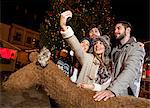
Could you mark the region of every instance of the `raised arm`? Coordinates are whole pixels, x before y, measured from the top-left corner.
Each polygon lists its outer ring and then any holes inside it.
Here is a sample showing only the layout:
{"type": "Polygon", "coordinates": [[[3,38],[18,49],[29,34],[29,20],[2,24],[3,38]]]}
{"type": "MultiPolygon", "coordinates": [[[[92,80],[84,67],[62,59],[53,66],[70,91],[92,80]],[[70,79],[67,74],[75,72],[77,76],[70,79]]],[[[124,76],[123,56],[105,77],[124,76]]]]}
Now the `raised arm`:
{"type": "Polygon", "coordinates": [[[61,12],[60,21],[61,31],[59,32],[63,35],[62,36],[67,42],[70,46],[71,48],[75,53],[75,55],[81,64],[83,64],[84,59],[84,55],[85,55],[78,40],[74,34],[74,33],[71,27],[66,25],[67,19],[67,18],[72,17],[72,12],[68,10],[69,11],[66,11],[62,13],[61,12]]]}

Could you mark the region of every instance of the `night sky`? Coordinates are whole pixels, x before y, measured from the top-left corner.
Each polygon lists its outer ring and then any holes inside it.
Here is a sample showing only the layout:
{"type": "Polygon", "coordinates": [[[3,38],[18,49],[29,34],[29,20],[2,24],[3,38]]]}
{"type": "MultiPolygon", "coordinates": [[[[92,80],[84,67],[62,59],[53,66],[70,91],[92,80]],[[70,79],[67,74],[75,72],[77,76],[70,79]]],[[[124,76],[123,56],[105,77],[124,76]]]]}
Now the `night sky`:
{"type": "MultiPolygon", "coordinates": [[[[11,23],[14,22],[29,28],[36,30],[39,28],[39,23],[43,20],[43,16],[46,15],[46,10],[48,10],[48,0],[1,0],[1,22],[7,23],[11,23]]],[[[112,0],[112,11],[115,16],[115,19],[118,20],[126,20],[130,22],[133,26],[133,32],[137,38],[137,40],[142,41],[142,42],[150,40],[149,26],[150,24],[149,20],[150,12],[150,0],[112,0]]]]}
{"type": "Polygon", "coordinates": [[[133,33],[137,39],[137,40],[141,41],[145,41],[150,40],[150,27],[149,29],[150,25],[150,21],[149,23],[150,15],[150,0],[112,0],[113,13],[116,15],[116,20],[126,20],[130,22],[132,24],[133,28],[133,33]]]}
{"type": "Polygon", "coordinates": [[[2,22],[9,23],[11,24],[12,22],[26,27],[29,28],[34,29],[32,30],[37,30],[39,28],[39,24],[43,19],[43,18],[45,14],[46,16],[45,11],[48,10],[48,0],[1,0],[1,18],[2,22]]]}

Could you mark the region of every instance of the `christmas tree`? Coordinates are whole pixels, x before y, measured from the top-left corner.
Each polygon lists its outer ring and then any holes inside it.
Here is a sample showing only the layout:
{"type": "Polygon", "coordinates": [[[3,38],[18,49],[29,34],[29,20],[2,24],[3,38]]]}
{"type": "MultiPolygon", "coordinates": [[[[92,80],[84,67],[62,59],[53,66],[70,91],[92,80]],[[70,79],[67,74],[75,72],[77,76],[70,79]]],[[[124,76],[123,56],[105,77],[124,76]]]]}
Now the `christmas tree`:
{"type": "Polygon", "coordinates": [[[50,0],[49,3],[49,8],[46,12],[46,14],[44,18],[44,20],[41,24],[40,33],[40,45],[43,46],[49,46],[54,53],[54,57],[57,49],[58,50],[62,48],[62,47],[66,47],[68,46],[66,42],[64,41],[60,35],[60,29],[59,22],[60,14],[66,10],[70,10],[73,12],[73,16],[69,24],[73,29],[77,38],[80,38],[82,36],[87,36],[89,31],[89,28],[91,24],[97,24],[101,27],[103,35],[104,34],[106,34],[110,36],[112,35],[112,31],[114,22],[114,18],[111,14],[111,4],[110,0],[67,0],[50,0]]]}

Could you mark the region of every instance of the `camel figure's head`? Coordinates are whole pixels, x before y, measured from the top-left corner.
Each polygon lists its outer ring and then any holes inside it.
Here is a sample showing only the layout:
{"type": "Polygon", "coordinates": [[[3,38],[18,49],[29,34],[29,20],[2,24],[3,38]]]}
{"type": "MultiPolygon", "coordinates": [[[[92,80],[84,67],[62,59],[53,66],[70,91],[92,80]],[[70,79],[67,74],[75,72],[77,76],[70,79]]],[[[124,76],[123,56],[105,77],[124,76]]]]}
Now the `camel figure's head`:
{"type": "Polygon", "coordinates": [[[41,50],[39,55],[38,56],[38,62],[37,60],[38,64],[40,64],[41,67],[46,67],[48,63],[49,58],[50,60],[51,52],[44,46],[41,50]]]}

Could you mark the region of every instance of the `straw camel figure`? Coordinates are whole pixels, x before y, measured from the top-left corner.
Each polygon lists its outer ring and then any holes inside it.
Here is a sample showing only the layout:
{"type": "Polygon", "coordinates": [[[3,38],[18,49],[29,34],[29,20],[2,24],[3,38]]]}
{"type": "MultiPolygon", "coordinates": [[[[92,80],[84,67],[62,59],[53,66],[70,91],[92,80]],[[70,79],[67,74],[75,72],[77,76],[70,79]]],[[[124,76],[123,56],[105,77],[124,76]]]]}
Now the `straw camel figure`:
{"type": "Polygon", "coordinates": [[[123,96],[115,97],[114,97],[106,101],[95,102],[93,98],[93,96],[95,93],[95,92],[88,90],[80,88],[79,88],[72,82],[70,80],[52,61],[48,61],[48,65],[44,68],[40,67],[36,62],[38,60],[34,59],[33,62],[25,66],[11,75],[6,82],[3,83],[3,86],[5,90],[11,91],[15,91],[20,90],[27,89],[33,86],[34,85],[39,84],[43,86],[45,91],[46,91],[48,96],[49,94],[51,98],[52,98],[59,104],[60,108],[150,108],[150,102],[148,99],[132,97],[133,96],[129,96],[121,97],[123,96]]]}

